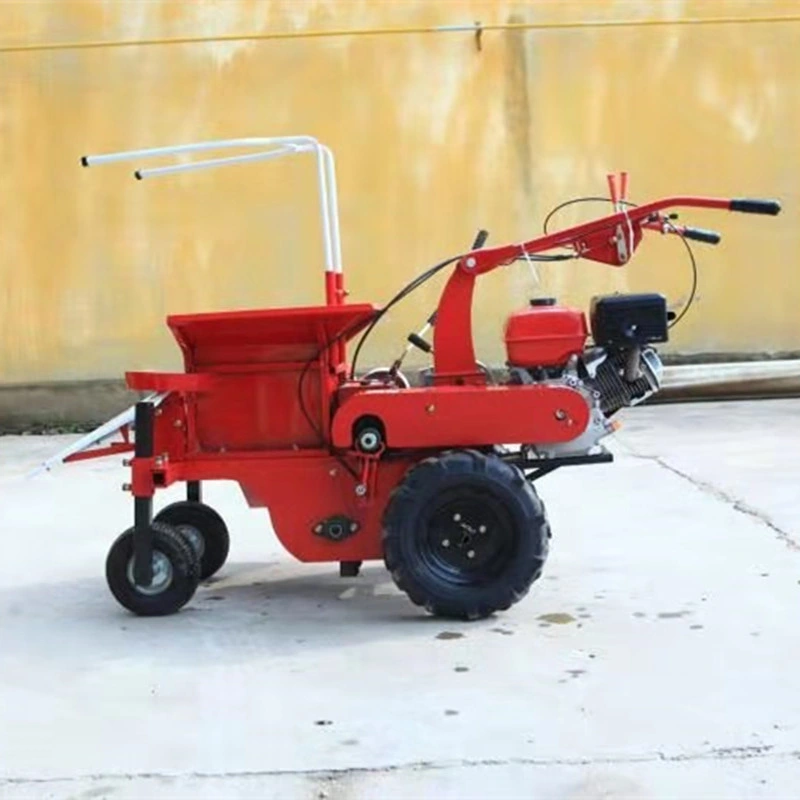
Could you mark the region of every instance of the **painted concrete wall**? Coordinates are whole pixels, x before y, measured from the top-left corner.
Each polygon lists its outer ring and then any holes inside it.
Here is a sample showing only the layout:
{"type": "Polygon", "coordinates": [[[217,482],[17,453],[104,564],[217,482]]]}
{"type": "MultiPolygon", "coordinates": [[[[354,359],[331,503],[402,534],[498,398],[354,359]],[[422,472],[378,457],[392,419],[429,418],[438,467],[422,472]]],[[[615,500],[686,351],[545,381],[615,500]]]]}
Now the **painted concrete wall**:
{"type": "MultiPolygon", "coordinates": [[[[627,169],[634,201],[675,193],[780,197],[786,211],[777,219],[697,212],[690,222],[723,231],[723,246],[699,247],[699,301],[675,333],[672,353],[800,351],[800,226],[796,223],[800,181],[800,23],[484,32],[480,52],[471,33],[348,37],[0,54],[0,383],[112,378],[129,368],[178,366],[178,352],[162,322],[166,313],[320,302],[322,258],[310,157],[136,183],[127,164],[82,171],[77,161],[82,154],[220,137],[309,133],[331,145],[337,157],[345,266],[353,299],[381,302],[423,268],[467,246],[479,226],[490,229],[492,243],[532,237],[550,207],[573,196],[604,194],[606,172],[627,169]]],[[[798,5],[790,0],[499,2],[305,2],[301,0],[78,2],[0,3],[2,43],[33,43],[481,22],[565,21],[793,13],[798,5]]],[[[680,241],[652,237],[626,271],[580,262],[540,269],[537,289],[523,264],[486,278],[479,288],[474,322],[480,354],[485,361],[502,362],[501,321],[533,293],[557,294],[565,302],[585,304],[594,292],[660,289],[679,305],[690,288],[690,274],[680,241]]],[[[440,281],[425,288],[379,328],[365,359],[372,364],[389,358],[436,301],[440,281]]],[[[572,209],[558,217],[559,225],[575,222],[593,211],[572,209]]]]}

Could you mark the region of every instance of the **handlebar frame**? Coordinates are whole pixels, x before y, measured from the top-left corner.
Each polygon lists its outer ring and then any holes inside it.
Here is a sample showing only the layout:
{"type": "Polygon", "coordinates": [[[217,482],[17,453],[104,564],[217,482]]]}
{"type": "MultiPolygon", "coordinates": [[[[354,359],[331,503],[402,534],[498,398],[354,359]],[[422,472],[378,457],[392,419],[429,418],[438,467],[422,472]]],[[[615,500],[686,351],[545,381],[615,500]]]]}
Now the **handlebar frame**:
{"type": "Polygon", "coordinates": [[[681,233],[686,230],[675,225],[662,213],[669,209],[685,207],[778,214],[781,205],[775,200],[753,200],[743,201],[709,197],[689,196],[666,197],[640,206],[628,207],[619,202],[624,197],[616,196],[614,213],[591,221],[521,243],[471,251],[463,255],[456,263],[440,298],[434,331],[434,359],[433,382],[437,384],[468,383],[484,383],[486,379],[476,362],[472,333],[472,302],[476,277],[500,267],[556,247],[572,247],[576,258],[585,258],[619,267],[627,263],[641,240],[643,229],[653,229],[665,233],[681,233]]]}
{"type": "Polygon", "coordinates": [[[473,275],[480,275],[524,257],[559,247],[571,247],[576,251],[576,256],[620,267],[629,261],[640,241],[643,229],[654,229],[666,233],[680,233],[682,229],[669,223],[661,212],[670,209],[685,207],[778,214],[781,205],[775,200],[751,200],[747,201],[695,196],[676,196],[661,199],[639,206],[621,209],[610,215],[521,243],[470,251],[458,263],[458,268],[473,275]],[[741,203],[764,204],[756,207],[771,210],[752,211],[753,206],[742,207],[741,203]]]}

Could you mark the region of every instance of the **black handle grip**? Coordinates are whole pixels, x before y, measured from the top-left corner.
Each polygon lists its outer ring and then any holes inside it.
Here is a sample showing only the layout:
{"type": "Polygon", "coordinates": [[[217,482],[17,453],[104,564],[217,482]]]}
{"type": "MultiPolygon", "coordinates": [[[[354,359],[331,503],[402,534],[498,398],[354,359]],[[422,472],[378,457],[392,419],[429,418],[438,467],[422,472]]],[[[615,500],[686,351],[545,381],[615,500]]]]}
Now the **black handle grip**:
{"type": "Polygon", "coordinates": [[[718,232],[710,230],[690,227],[683,227],[682,234],[684,238],[708,244],[717,245],[721,240],[721,236],[718,232]]]}
{"type": "Polygon", "coordinates": [[[489,233],[487,230],[481,229],[476,236],[471,248],[473,250],[479,249],[483,247],[488,237],[489,233]]]}
{"type": "Polygon", "coordinates": [[[426,353],[430,353],[432,350],[432,346],[425,340],[416,333],[411,333],[407,338],[408,341],[419,349],[426,353]]]}
{"type": "Polygon", "coordinates": [[[774,216],[779,214],[781,210],[781,204],[775,200],[751,199],[734,199],[730,201],[730,210],[739,212],[774,216]]]}

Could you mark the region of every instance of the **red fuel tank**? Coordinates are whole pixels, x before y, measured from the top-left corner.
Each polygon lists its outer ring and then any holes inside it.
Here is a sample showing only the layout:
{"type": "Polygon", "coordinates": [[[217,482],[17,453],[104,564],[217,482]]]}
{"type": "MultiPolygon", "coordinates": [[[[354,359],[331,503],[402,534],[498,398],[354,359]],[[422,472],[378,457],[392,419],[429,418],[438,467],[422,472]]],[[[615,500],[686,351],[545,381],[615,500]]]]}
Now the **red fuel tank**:
{"type": "Polygon", "coordinates": [[[586,315],[580,310],[558,306],[552,298],[531,300],[531,307],[511,314],[505,324],[505,341],[509,365],[523,367],[552,367],[564,365],[570,356],[583,350],[588,334],[586,315]]]}

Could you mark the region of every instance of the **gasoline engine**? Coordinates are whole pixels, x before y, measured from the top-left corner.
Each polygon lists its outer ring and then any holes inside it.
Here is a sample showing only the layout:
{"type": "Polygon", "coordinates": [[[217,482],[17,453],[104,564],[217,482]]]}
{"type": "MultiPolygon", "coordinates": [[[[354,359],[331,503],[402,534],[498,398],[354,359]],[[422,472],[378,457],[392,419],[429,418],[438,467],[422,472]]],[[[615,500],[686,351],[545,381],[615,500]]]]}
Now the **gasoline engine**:
{"type": "Polygon", "coordinates": [[[548,457],[588,454],[614,429],[612,418],[620,409],[637,405],[660,389],[663,363],[652,345],[668,341],[668,323],[672,315],[667,309],[665,298],[659,294],[619,294],[592,298],[589,325],[583,310],[560,306],[554,298],[538,298],[530,301],[530,307],[511,314],[506,323],[505,336],[509,382],[517,384],[537,384],[566,385],[582,394],[590,411],[590,422],[583,434],[575,439],[562,444],[525,446],[533,456],[548,457]]]}

